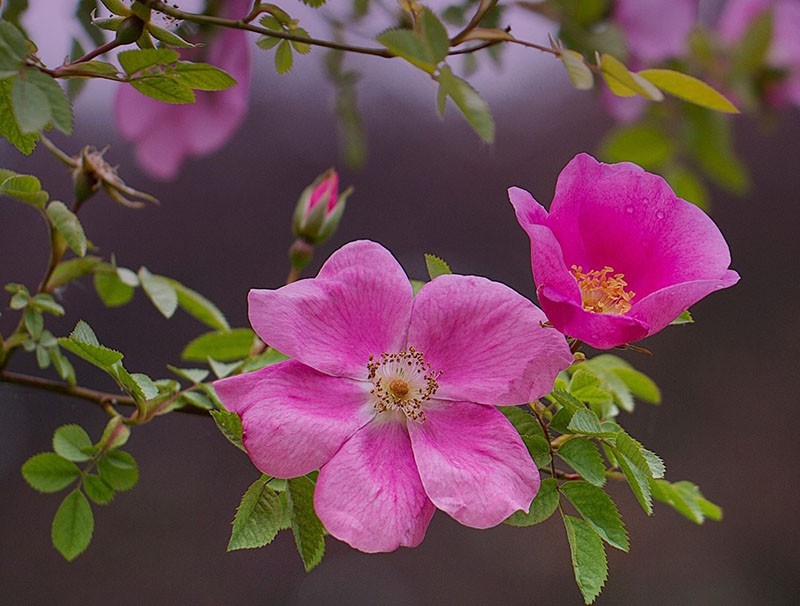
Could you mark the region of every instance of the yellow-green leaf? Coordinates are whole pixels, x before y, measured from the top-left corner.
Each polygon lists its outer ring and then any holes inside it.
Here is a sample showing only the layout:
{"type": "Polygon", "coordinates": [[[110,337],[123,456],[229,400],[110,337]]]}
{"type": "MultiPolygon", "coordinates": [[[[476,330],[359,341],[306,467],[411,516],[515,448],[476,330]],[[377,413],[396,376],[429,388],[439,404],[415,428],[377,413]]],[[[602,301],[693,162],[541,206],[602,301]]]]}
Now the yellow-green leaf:
{"type": "Polygon", "coordinates": [[[726,113],[739,113],[738,109],[725,97],[709,85],[696,78],[676,71],[665,69],[650,69],[641,71],[638,75],[667,93],[703,107],[726,113]]]}

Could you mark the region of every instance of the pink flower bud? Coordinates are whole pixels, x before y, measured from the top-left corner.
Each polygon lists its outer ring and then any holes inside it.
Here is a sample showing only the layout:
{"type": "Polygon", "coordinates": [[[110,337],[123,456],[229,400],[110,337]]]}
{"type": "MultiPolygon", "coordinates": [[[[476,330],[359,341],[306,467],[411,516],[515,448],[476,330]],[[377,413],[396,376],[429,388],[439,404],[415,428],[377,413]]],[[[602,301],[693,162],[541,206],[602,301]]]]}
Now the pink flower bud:
{"type": "Polygon", "coordinates": [[[335,169],[331,168],[318,177],[314,182],[303,191],[298,201],[293,220],[293,230],[295,235],[313,245],[320,244],[329,238],[337,227],[343,213],[347,196],[351,193],[351,188],[339,194],[339,177],[335,169]]]}

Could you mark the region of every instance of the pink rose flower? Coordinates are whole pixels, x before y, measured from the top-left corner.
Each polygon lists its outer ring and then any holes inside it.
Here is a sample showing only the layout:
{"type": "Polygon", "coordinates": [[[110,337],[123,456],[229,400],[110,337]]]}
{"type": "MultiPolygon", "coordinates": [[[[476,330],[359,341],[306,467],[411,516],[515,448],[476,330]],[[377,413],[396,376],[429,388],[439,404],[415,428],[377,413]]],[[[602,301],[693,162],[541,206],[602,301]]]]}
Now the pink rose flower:
{"type": "MultiPolygon", "coordinates": [[[[215,92],[196,91],[196,102],[192,104],[172,105],[144,96],[129,85],[119,86],[115,102],[115,117],[118,128],[123,137],[134,142],[137,161],[141,168],[155,179],[174,180],[185,158],[208,155],[221,148],[232,136],[246,115],[248,102],[250,59],[246,31],[222,29],[215,30],[202,59],[195,56],[196,50],[181,51],[184,57],[201,60],[223,69],[237,80],[237,84],[226,90],[215,92]]],[[[240,17],[247,13],[253,3],[249,0],[232,0],[225,3],[225,17],[240,17]]]]}
{"type": "Polygon", "coordinates": [[[677,197],[662,177],[646,172],[633,163],[603,164],[586,154],[579,154],[564,169],[559,177],[549,213],[526,191],[515,187],[509,188],[509,196],[520,224],[530,237],[533,276],[540,304],[551,322],[561,332],[600,349],[607,349],[641,339],[661,330],[692,305],[713,291],[731,286],[739,280],[738,273],[729,269],[730,255],[727,244],[713,221],[697,207],[677,197]]]}
{"type": "Polygon", "coordinates": [[[681,56],[685,53],[687,37],[696,23],[698,0],[615,0],[612,18],[619,24],[624,33],[628,49],[633,57],[642,62],[649,64],[659,63],[667,59],[681,56]]]}
{"type": "Polygon", "coordinates": [[[786,76],[780,81],[771,85],[767,93],[767,100],[771,105],[780,106],[790,103],[800,105],[800,33],[800,3],[796,0],[730,0],[725,6],[718,24],[718,32],[722,41],[730,46],[737,45],[754,21],[760,17],[766,10],[772,10],[772,37],[766,60],[768,66],[774,68],[787,71],[786,76]]]}
{"type": "Polygon", "coordinates": [[[224,405],[241,416],[247,453],[263,473],[287,479],[319,469],[314,501],[317,514],[330,534],[367,553],[420,544],[436,507],[467,526],[484,528],[496,525],[517,510],[527,510],[540,484],[538,471],[516,430],[495,406],[525,403],[550,391],[557,373],[571,364],[572,356],[565,340],[557,331],[540,326],[546,316],[532,303],[504,285],[480,277],[443,275],[423,286],[415,298],[404,271],[388,251],[372,241],[356,241],[333,253],[315,278],[302,280],[275,290],[251,290],[248,315],[255,330],[269,344],[295,359],[214,383],[224,405]]]}

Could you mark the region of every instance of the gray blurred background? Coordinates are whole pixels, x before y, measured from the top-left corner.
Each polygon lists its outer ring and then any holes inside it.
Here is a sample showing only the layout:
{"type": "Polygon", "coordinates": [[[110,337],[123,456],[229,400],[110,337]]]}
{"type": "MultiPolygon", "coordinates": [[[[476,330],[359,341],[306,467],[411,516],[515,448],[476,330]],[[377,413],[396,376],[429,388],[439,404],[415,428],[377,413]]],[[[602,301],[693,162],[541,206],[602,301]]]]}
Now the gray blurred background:
{"type": "MultiPolygon", "coordinates": [[[[51,449],[51,432],[62,423],[78,422],[97,438],[106,415],[86,402],[0,383],[0,603],[7,604],[465,604],[580,604],[563,527],[557,517],[530,529],[472,530],[438,512],[420,548],[368,557],[330,538],[322,565],[306,575],[288,532],[264,549],[226,554],[229,525],[241,495],[258,474],[245,455],[228,444],[208,418],[173,414],[135,430],[127,447],[141,465],[139,486],[95,511],[95,534],[89,550],[70,565],[50,546],[50,524],[60,497],[35,493],[23,481],[18,468],[30,455],[51,449]]],[[[747,117],[737,119],[736,144],[752,171],[753,194],[735,198],[714,190],[713,216],[728,240],[741,281],[735,288],[715,294],[693,308],[697,324],[669,329],[643,343],[654,356],[626,353],[625,357],[656,380],[665,395],[661,407],[642,406],[620,420],[630,432],[665,459],[670,480],[690,479],[725,510],[725,521],[696,526],[660,504],[648,520],[624,484],[611,489],[632,537],[630,554],[609,550],[610,579],[597,604],[708,605],[790,604],[798,601],[798,389],[798,249],[800,121],[795,110],[784,113],[779,128],[768,128],[747,117]]],[[[366,61],[363,100],[370,152],[364,171],[341,170],[343,183],[356,186],[338,234],[319,252],[307,275],[312,275],[330,252],[351,239],[371,237],[391,249],[412,277],[424,276],[423,252],[434,252],[448,260],[456,272],[489,276],[533,297],[528,242],[505,197],[506,187],[517,184],[549,204],[558,172],[576,152],[594,150],[611,123],[592,94],[572,92],[551,59],[527,53],[506,76],[513,88],[486,74],[477,83],[492,105],[498,126],[495,146],[483,146],[454,112],[443,122],[434,113],[434,85],[396,61],[366,61]]],[[[286,276],[292,206],[302,188],[338,158],[331,91],[322,84],[318,58],[302,60],[290,76],[276,77],[267,60],[256,63],[250,115],[233,142],[213,156],[189,162],[175,183],[151,182],[133,163],[132,150],[112,128],[108,89],[92,86],[78,105],[76,136],[56,141],[73,153],[86,144],[113,144],[109,156],[129,182],[160,197],[162,205],[131,212],[99,194],[80,211],[87,233],[101,254],[116,253],[119,264],[176,278],[215,301],[235,326],[247,326],[245,295],[250,287],[278,287],[286,276]]],[[[61,293],[68,317],[47,325],[57,334],[66,334],[79,318],[89,319],[103,344],[123,350],[128,369],[166,377],[165,363],[178,363],[182,346],[205,329],[182,312],[165,321],[139,292],[130,306],[106,311],[86,280],[61,293]]],[[[15,281],[34,287],[46,264],[44,223],[28,207],[0,199],[0,283],[15,281]]],[[[39,175],[54,198],[70,199],[70,181],[62,166],[42,149],[27,160],[2,143],[0,166],[39,175]]],[[[78,376],[96,388],[111,389],[109,382],[75,359],[78,376]]],[[[38,372],[22,353],[11,364],[13,371],[38,372]]],[[[6,333],[18,318],[4,307],[0,325],[6,333]]]]}

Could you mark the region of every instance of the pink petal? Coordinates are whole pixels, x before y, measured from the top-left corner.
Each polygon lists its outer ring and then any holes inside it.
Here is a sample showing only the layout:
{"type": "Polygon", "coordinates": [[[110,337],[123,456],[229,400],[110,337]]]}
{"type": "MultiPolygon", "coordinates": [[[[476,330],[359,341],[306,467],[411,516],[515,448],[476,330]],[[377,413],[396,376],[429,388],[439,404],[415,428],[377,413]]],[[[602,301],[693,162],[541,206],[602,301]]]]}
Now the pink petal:
{"type": "Polygon", "coordinates": [[[444,275],[423,286],[415,299],[407,344],[420,351],[435,371],[442,370],[436,398],[455,400],[469,400],[489,404],[518,404],[530,401],[551,391],[556,374],[571,364],[573,358],[564,337],[556,331],[540,326],[547,318],[535,305],[505,285],[481,277],[444,275]]]}
{"type": "Polygon", "coordinates": [[[614,7],[614,20],[622,27],[631,54],[647,62],[659,62],[669,58],[682,56],[687,50],[686,39],[696,22],[697,0],[616,0],[614,7]]]}
{"type": "Polygon", "coordinates": [[[737,43],[747,30],[752,22],[758,18],[762,12],[768,9],[772,0],[728,0],[725,4],[717,26],[717,30],[724,42],[729,45],[733,45],[737,43]]]}
{"type": "Polygon", "coordinates": [[[343,445],[330,462],[321,468],[317,481],[314,502],[316,512],[330,534],[358,549],[369,553],[392,551],[401,546],[415,547],[422,541],[434,511],[434,506],[425,494],[414,459],[408,434],[402,420],[385,413],[359,431],[343,445]]]}
{"type": "Polygon", "coordinates": [[[409,422],[408,427],[414,454],[425,491],[436,507],[446,512],[462,524],[477,528],[485,528],[497,525],[517,510],[527,511],[538,490],[540,482],[539,473],[519,435],[503,414],[493,407],[466,402],[435,401],[425,409],[426,419],[424,423],[409,422]]]}
{"type": "Polygon", "coordinates": [[[226,408],[240,415],[243,424],[245,448],[257,468],[267,474],[283,478],[298,477],[318,468],[330,459],[344,442],[376,414],[369,402],[369,384],[324,375],[296,361],[287,361],[253,372],[226,378],[214,383],[215,390],[226,408]]]}
{"type": "Polygon", "coordinates": [[[250,323],[263,340],[280,351],[326,374],[366,380],[369,355],[401,351],[405,345],[412,304],[412,288],[403,270],[391,254],[379,244],[369,241],[356,241],[343,246],[326,261],[317,278],[301,280],[276,290],[251,290],[248,298],[250,323]]]}

